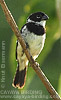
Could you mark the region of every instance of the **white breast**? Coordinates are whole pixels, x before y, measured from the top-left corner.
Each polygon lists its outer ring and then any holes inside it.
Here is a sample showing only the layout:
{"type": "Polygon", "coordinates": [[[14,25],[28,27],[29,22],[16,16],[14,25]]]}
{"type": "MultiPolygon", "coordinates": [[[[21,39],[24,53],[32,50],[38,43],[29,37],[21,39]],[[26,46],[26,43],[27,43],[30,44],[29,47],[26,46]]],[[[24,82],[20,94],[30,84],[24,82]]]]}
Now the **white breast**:
{"type": "MultiPolygon", "coordinates": [[[[27,43],[29,44],[29,48],[32,55],[32,56],[36,56],[36,58],[34,59],[36,59],[42,50],[43,49],[46,36],[46,34],[45,34],[41,36],[36,35],[33,33],[30,34],[30,33],[26,35],[24,33],[23,36],[26,38],[24,38],[27,43]],[[24,35],[25,35],[26,36],[24,36],[24,35]]],[[[27,31],[26,34],[28,31],[27,29],[27,31]]]]}
{"type": "Polygon", "coordinates": [[[44,36],[36,36],[36,34],[34,38],[34,36],[30,37],[32,38],[32,41],[30,43],[29,41],[31,53],[33,56],[36,56],[35,60],[36,59],[42,50],[43,49],[45,40],[46,34],[42,35],[44,36]]]}

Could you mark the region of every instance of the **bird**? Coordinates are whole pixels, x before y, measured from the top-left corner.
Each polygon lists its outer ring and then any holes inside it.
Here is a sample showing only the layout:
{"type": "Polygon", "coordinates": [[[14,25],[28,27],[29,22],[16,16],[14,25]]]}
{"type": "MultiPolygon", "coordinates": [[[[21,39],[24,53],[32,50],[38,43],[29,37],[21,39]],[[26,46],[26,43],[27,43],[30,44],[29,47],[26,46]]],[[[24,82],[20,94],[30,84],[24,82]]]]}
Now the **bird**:
{"type": "MultiPolygon", "coordinates": [[[[21,29],[20,32],[26,44],[26,45],[34,59],[34,60],[38,57],[42,50],[43,49],[46,37],[46,30],[45,26],[46,24],[46,20],[50,19],[49,18],[48,15],[43,12],[37,12],[30,14],[31,15],[27,18],[26,22],[21,29]]],[[[18,40],[17,39],[16,46],[16,57],[17,63],[18,61],[16,73],[14,78],[13,83],[12,85],[16,88],[21,89],[25,86],[26,76],[27,70],[28,66],[27,68],[28,64],[28,60],[24,52],[24,51],[21,46],[18,40]]]]}

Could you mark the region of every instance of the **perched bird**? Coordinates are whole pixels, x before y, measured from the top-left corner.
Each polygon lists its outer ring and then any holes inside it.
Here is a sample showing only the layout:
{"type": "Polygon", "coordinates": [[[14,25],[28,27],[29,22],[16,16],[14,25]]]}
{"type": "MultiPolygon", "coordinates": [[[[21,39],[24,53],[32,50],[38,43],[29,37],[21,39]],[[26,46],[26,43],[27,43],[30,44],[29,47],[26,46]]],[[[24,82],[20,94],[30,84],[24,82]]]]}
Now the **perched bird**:
{"type": "MultiPolygon", "coordinates": [[[[21,28],[20,32],[23,38],[24,39],[27,46],[27,49],[28,47],[34,59],[36,59],[41,52],[44,46],[44,44],[46,36],[46,29],[45,28],[46,20],[50,19],[49,18],[45,13],[41,12],[37,12],[32,14],[27,18],[26,24],[21,28]]],[[[27,64],[28,60],[24,52],[24,51],[21,46],[18,40],[17,39],[16,48],[16,59],[18,63],[16,74],[14,79],[13,84],[14,87],[23,88],[25,84],[26,76],[27,68],[28,62],[27,64]]]]}

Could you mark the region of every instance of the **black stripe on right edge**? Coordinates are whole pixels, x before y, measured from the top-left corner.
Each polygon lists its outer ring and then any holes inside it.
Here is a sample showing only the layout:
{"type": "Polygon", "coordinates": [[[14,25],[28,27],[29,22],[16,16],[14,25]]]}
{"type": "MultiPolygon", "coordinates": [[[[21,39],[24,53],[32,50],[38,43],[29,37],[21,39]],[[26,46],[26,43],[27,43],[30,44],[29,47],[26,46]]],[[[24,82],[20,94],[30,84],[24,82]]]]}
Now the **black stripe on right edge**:
{"type": "Polygon", "coordinates": [[[16,42],[16,61],[17,59],[17,51],[18,43],[18,39],[16,42]]]}

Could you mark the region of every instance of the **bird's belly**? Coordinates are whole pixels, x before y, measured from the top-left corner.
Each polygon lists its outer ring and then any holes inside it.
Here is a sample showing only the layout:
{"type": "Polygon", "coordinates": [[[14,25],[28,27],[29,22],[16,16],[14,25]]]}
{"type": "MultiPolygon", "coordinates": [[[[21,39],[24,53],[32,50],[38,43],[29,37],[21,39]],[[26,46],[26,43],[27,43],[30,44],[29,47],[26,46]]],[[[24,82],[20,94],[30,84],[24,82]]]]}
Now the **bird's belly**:
{"type": "MultiPolygon", "coordinates": [[[[45,34],[42,36],[37,36],[32,34],[29,38],[28,36],[28,40],[27,43],[28,41],[30,51],[33,57],[34,56],[39,55],[42,50],[44,46],[45,38],[46,37],[45,34]]],[[[36,58],[37,58],[37,57],[36,56],[36,58]]]]}
{"type": "Polygon", "coordinates": [[[32,45],[30,42],[31,46],[30,44],[30,51],[33,56],[37,55],[41,52],[43,45],[43,43],[41,41],[37,43],[37,41],[33,41],[32,45]]]}

